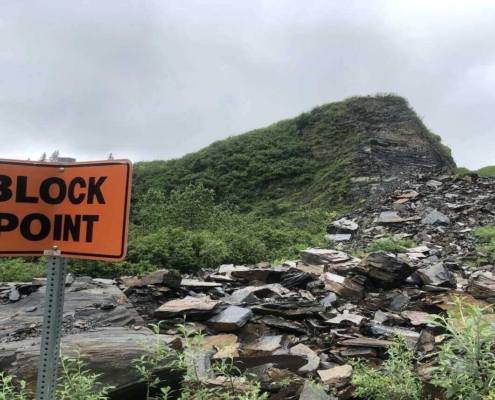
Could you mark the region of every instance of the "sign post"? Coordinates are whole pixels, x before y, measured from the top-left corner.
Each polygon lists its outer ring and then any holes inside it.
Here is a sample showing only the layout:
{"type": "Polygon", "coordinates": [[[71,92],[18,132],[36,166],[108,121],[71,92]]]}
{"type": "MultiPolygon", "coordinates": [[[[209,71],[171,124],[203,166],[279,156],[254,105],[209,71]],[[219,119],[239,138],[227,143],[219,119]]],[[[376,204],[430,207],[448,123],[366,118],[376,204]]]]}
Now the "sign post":
{"type": "Polygon", "coordinates": [[[63,315],[65,288],[65,283],[67,267],[67,257],[51,256],[48,259],[44,312],[40,353],[39,359],[36,400],[51,400],[55,399],[58,367],[58,363],[63,315]]]}
{"type": "Polygon", "coordinates": [[[52,163],[0,160],[0,257],[23,256],[48,256],[47,281],[45,288],[45,303],[38,371],[37,390],[37,400],[55,400],[58,368],[67,266],[67,258],[76,258],[113,261],[121,261],[126,255],[132,164],[127,160],[117,160],[83,163],[52,163]]]}

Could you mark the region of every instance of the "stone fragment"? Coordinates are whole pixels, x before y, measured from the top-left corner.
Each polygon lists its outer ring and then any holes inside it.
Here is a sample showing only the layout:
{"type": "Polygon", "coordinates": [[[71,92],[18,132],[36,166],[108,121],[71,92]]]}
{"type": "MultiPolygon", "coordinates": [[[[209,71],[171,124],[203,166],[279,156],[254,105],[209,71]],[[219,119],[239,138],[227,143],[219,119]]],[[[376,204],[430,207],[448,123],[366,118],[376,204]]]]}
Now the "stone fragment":
{"type": "Polygon", "coordinates": [[[352,376],[352,366],[348,364],[340,366],[328,369],[329,370],[319,370],[317,371],[320,378],[325,385],[330,385],[334,387],[341,387],[345,385],[352,376]]]}
{"type": "Polygon", "coordinates": [[[350,234],[327,234],[323,237],[328,240],[332,240],[335,242],[340,242],[349,241],[352,239],[352,235],[350,234]]]}
{"type": "Polygon", "coordinates": [[[303,344],[299,344],[289,349],[289,354],[294,355],[304,355],[308,357],[308,362],[305,366],[301,367],[298,371],[300,373],[306,373],[315,371],[318,367],[320,363],[320,359],[314,351],[307,346],[303,344]]]}
{"type": "Polygon", "coordinates": [[[380,225],[392,224],[399,223],[403,223],[405,220],[399,216],[397,211],[386,211],[381,213],[376,222],[380,225]]]}
{"type": "Polygon", "coordinates": [[[182,279],[180,286],[191,288],[200,289],[207,289],[215,287],[220,287],[223,285],[220,283],[210,282],[206,282],[193,279],[182,279]]]}
{"type": "Polygon", "coordinates": [[[230,306],[222,312],[212,318],[205,323],[210,326],[217,331],[221,332],[237,330],[246,324],[253,314],[251,310],[245,308],[241,308],[236,306],[230,306]]]}
{"type": "Polygon", "coordinates": [[[428,186],[438,190],[438,188],[439,188],[444,184],[441,184],[443,183],[433,179],[426,182],[426,186],[428,186]]]}
{"type": "Polygon", "coordinates": [[[274,336],[264,336],[258,339],[257,341],[243,345],[243,349],[246,355],[269,355],[273,354],[277,350],[281,350],[284,346],[285,348],[286,340],[285,336],[281,335],[274,336]]]}
{"type": "Polygon", "coordinates": [[[361,337],[363,338],[350,339],[341,341],[340,344],[346,346],[372,347],[380,347],[378,348],[392,346],[396,344],[396,342],[389,340],[383,340],[371,338],[361,337]]]}
{"type": "Polygon", "coordinates": [[[299,397],[299,400],[334,400],[335,398],[327,394],[324,390],[320,385],[316,385],[308,381],[305,381],[302,392],[299,397]]]}
{"type": "Polygon", "coordinates": [[[373,348],[369,347],[357,347],[355,348],[351,348],[341,351],[340,353],[343,357],[350,358],[367,358],[376,357],[377,353],[373,348]]]}
{"type": "Polygon", "coordinates": [[[130,287],[151,285],[158,284],[167,286],[172,289],[179,289],[181,284],[182,278],[178,273],[174,272],[164,269],[155,271],[140,278],[134,277],[121,277],[123,283],[126,287],[130,287]]]}
{"type": "Polygon", "coordinates": [[[414,269],[405,255],[400,254],[396,255],[392,253],[389,253],[382,251],[370,253],[362,260],[358,266],[363,273],[370,278],[377,287],[387,289],[392,289],[397,287],[405,281],[414,271],[414,269]]]}
{"type": "Polygon", "coordinates": [[[9,294],[9,300],[12,302],[17,302],[19,299],[20,301],[20,294],[16,287],[12,287],[9,294]]]}
{"type": "Polygon", "coordinates": [[[357,223],[348,219],[344,218],[341,219],[333,222],[327,227],[327,233],[332,234],[347,234],[354,235],[356,231],[357,231],[359,227],[357,223]]]}
{"type": "Polygon", "coordinates": [[[419,193],[413,190],[411,190],[406,192],[401,194],[402,195],[397,196],[398,198],[407,199],[411,199],[416,198],[419,194],[419,193]]]}
{"type": "Polygon", "coordinates": [[[280,285],[286,288],[293,288],[298,287],[302,288],[306,286],[306,284],[314,280],[310,273],[305,272],[303,273],[292,273],[288,274],[280,281],[280,285]]]}
{"type": "Polygon", "coordinates": [[[371,332],[376,335],[398,335],[403,337],[406,339],[416,343],[419,338],[420,334],[417,332],[403,328],[391,327],[379,324],[375,324],[371,326],[371,332]]]}
{"type": "Polygon", "coordinates": [[[425,312],[413,311],[409,311],[405,310],[401,314],[404,318],[408,319],[413,326],[425,325],[433,321],[433,319],[431,315],[425,312]]]}
{"type": "Polygon", "coordinates": [[[237,269],[229,273],[234,277],[246,281],[256,281],[265,283],[269,284],[276,283],[280,281],[285,269],[273,268],[269,267],[259,268],[249,268],[245,269],[244,267],[241,269],[237,269]]]}
{"type": "Polygon", "coordinates": [[[363,299],[364,293],[364,287],[354,282],[350,279],[332,273],[326,272],[320,278],[325,284],[325,288],[333,292],[347,300],[352,301],[359,301],[363,299]]]}
{"type": "Polygon", "coordinates": [[[494,298],[495,296],[495,274],[490,271],[477,271],[472,274],[469,278],[467,289],[467,292],[471,294],[475,298],[479,299],[494,298]]]}
{"type": "Polygon", "coordinates": [[[429,225],[440,224],[447,225],[451,224],[451,222],[449,218],[444,214],[437,210],[434,210],[428,214],[421,220],[421,224],[425,225],[429,225]]]}
{"type": "Polygon", "coordinates": [[[267,315],[263,317],[257,322],[263,323],[268,326],[273,327],[278,329],[296,333],[300,333],[302,334],[307,332],[303,325],[297,322],[289,321],[285,319],[271,315],[267,315]]]}
{"type": "Polygon", "coordinates": [[[268,284],[270,285],[256,286],[248,286],[238,290],[234,291],[225,301],[230,304],[235,305],[239,305],[243,303],[252,304],[256,303],[263,299],[268,298],[280,297],[281,296],[290,293],[290,291],[279,284],[268,284]]]}
{"type": "Polygon", "coordinates": [[[154,318],[167,318],[185,315],[190,317],[197,316],[202,316],[211,314],[216,309],[220,303],[219,301],[211,300],[207,298],[201,299],[188,297],[183,299],[169,301],[164,304],[154,311],[154,315],[153,313],[154,318]]]}
{"type": "Polygon", "coordinates": [[[455,276],[446,268],[442,262],[436,264],[428,266],[424,268],[418,269],[416,272],[419,277],[422,281],[424,285],[430,285],[440,287],[449,287],[456,288],[457,285],[455,276]]]}
{"type": "Polygon", "coordinates": [[[324,309],[326,308],[313,301],[290,299],[281,299],[276,302],[269,302],[258,305],[251,308],[254,313],[258,315],[272,315],[291,319],[308,318],[316,315],[326,310],[324,309]]]}
{"type": "Polygon", "coordinates": [[[319,301],[324,307],[328,308],[333,306],[333,304],[337,302],[337,297],[335,293],[331,293],[319,301]]]}
{"type": "Polygon", "coordinates": [[[368,320],[364,317],[356,314],[347,313],[343,313],[343,314],[338,315],[334,318],[326,320],[325,323],[332,325],[343,326],[360,326],[365,322],[368,320]]]}
{"type": "Polygon", "coordinates": [[[314,265],[320,265],[338,263],[346,261],[351,260],[351,257],[347,253],[330,249],[321,249],[309,248],[311,249],[302,250],[300,253],[302,261],[306,262],[307,264],[314,265]]]}
{"type": "Polygon", "coordinates": [[[302,355],[278,354],[274,355],[262,355],[240,356],[233,358],[234,365],[242,372],[246,371],[247,369],[257,367],[265,364],[274,363],[272,364],[283,366],[283,367],[292,371],[296,371],[300,368],[308,363],[307,357],[302,355]]]}

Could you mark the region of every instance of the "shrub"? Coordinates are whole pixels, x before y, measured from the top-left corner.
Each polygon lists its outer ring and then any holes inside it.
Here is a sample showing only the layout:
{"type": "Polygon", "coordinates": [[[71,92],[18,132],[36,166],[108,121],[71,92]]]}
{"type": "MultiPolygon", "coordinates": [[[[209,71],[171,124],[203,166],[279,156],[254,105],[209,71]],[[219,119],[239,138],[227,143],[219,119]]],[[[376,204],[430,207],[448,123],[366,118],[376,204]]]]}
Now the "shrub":
{"type": "Polygon", "coordinates": [[[423,398],[422,393],[423,392],[421,380],[414,374],[413,367],[414,355],[413,351],[407,349],[406,344],[403,339],[398,338],[396,345],[389,347],[387,351],[388,359],[381,364],[379,371],[372,370],[367,363],[363,360],[352,362],[353,370],[352,384],[356,387],[353,396],[358,398],[382,400],[418,400],[423,398]]]}
{"type": "Polygon", "coordinates": [[[102,387],[98,380],[100,375],[96,374],[91,374],[89,370],[84,370],[86,363],[82,360],[80,350],[75,350],[75,356],[60,356],[60,364],[62,368],[62,373],[59,379],[56,396],[58,400],[108,400],[108,391],[114,388],[113,386],[102,387]]]}
{"type": "Polygon", "coordinates": [[[438,361],[438,366],[431,368],[433,375],[432,383],[445,389],[447,398],[480,400],[490,398],[495,398],[495,355],[493,351],[493,344],[495,340],[495,331],[490,323],[485,322],[484,312],[487,308],[463,305],[462,299],[458,298],[454,302],[456,309],[448,312],[447,317],[435,316],[435,324],[446,330],[445,336],[448,340],[440,349],[438,361]]]}
{"type": "Polygon", "coordinates": [[[30,282],[33,278],[46,277],[46,259],[42,258],[38,260],[34,259],[14,258],[0,258],[0,282],[30,282]]]}
{"type": "Polygon", "coordinates": [[[18,386],[14,385],[15,376],[11,375],[7,375],[3,372],[0,372],[0,400],[27,400],[32,398],[32,394],[29,393],[26,388],[26,382],[22,380],[18,382],[18,386]]]}
{"type": "Polygon", "coordinates": [[[401,253],[405,251],[409,248],[416,247],[416,243],[409,239],[400,239],[393,237],[384,237],[373,241],[368,247],[365,251],[368,253],[378,251],[383,251],[397,253],[401,253]]]}

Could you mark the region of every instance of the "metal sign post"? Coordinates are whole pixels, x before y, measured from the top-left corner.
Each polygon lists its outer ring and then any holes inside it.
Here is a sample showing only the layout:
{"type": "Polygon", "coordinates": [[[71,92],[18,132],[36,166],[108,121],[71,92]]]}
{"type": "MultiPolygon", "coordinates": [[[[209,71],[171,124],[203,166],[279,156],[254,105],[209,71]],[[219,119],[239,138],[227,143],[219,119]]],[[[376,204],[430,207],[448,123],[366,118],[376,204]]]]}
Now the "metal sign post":
{"type": "Polygon", "coordinates": [[[47,272],[47,276],[41,346],[39,359],[36,400],[55,400],[57,381],[58,363],[60,347],[61,332],[63,317],[64,300],[66,275],[67,271],[67,258],[59,257],[60,253],[55,247],[54,250],[45,252],[52,255],[48,259],[47,272]]]}

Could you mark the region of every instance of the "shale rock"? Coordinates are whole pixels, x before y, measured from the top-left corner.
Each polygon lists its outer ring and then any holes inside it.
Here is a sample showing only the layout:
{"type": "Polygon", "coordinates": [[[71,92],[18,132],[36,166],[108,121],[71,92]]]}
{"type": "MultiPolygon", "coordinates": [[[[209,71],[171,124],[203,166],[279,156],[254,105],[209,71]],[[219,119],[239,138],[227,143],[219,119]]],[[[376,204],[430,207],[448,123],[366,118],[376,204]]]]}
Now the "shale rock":
{"type": "Polygon", "coordinates": [[[361,270],[366,276],[372,280],[375,285],[380,288],[389,289],[396,288],[406,280],[414,271],[413,267],[406,256],[401,254],[397,255],[390,253],[380,251],[368,254],[361,262],[359,266],[361,270]]]}

